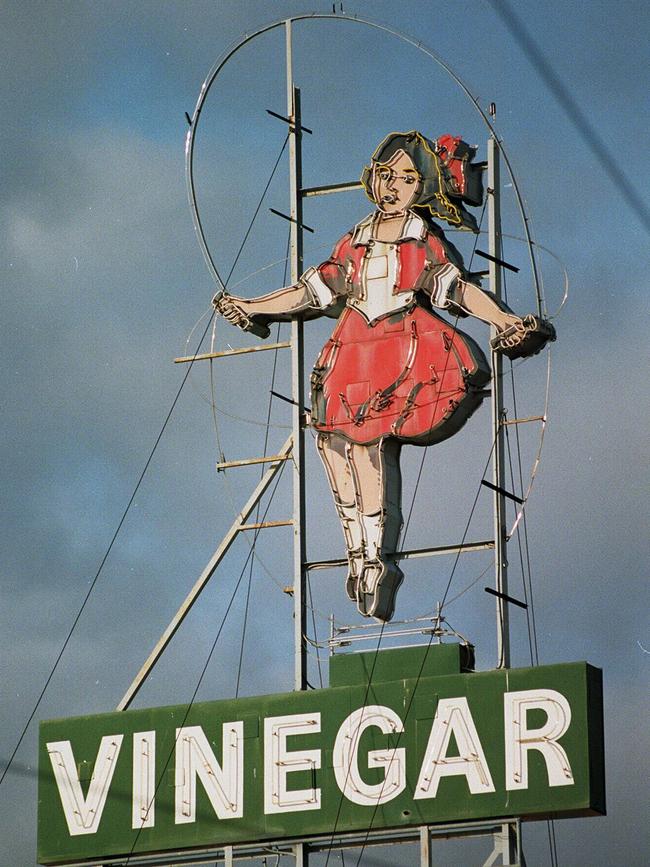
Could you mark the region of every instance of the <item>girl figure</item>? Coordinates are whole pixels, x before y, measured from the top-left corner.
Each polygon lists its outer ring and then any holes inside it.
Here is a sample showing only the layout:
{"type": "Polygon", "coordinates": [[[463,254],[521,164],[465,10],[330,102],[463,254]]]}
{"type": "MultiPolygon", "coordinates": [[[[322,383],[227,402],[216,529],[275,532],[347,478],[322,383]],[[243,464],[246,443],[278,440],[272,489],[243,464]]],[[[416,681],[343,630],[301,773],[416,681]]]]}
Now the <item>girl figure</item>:
{"type": "Polygon", "coordinates": [[[471,175],[473,150],[449,135],[432,142],[416,131],[390,134],[382,141],[362,175],[362,184],[377,208],[337,242],[328,261],[307,270],[296,284],[251,300],[219,293],[214,300],[216,310],[234,325],[260,333],[265,323],[305,315],[338,315],[337,326],[319,356],[311,375],[312,425],[317,432],[317,447],[329,480],[346,545],[348,561],[346,591],[362,615],[388,622],[393,615],[396,593],[404,576],[394,558],[402,525],[400,455],[403,443],[426,445],[444,440],[459,429],[482,401],[491,372],[483,352],[473,340],[436,314],[433,308],[449,311],[453,317],[472,315],[492,325],[504,336],[500,348],[512,358],[533,354],[555,335],[551,325],[530,315],[523,320],[468,279],[460,255],[432,219],[433,215],[461,228],[477,229],[473,217],[463,208],[463,200],[480,205],[483,187],[471,175]],[[453,151],[464,154],[453,162],[453,151]]]}

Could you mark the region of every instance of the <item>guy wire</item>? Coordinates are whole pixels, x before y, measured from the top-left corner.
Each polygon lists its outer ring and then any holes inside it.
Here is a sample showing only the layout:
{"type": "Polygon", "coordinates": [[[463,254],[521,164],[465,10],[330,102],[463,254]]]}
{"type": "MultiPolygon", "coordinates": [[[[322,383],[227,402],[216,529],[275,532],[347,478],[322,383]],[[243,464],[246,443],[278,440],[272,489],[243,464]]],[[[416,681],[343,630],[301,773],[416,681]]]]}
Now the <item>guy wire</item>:
{"type": "MultiPolygon", "coordinates": [[[[5,767],[0,778],[1,785],[13,761],[29,727],[38,709],[76,627],[95,587],[141,485],[168,424],[195,362],[191,360],[189,364],[175,395],[163,423],[146,460],[143,468],[102,559],[56,658],[48,676],[5,767]]],[[[197,345],[194,355],[198,354],[200,348],[212,322],[214,312],[208,322],[197,345]]]]}
{"type": "MultiPolygon", "coordinates": [[[[362,710],[367,706],[368,698],[377,659],[386,624],[382,623],[381,629],[366,687],[362,710]]],[[[417,688],[422,675],[428,654],[435,634],[431,633],[429,640],[426,646],[419,672],[416,678],[416,682],[404,717],[404,723],[408,717],[417,688]]],[[[332,849],[334,845],[334,838],[341,810],[344,795],[342,791],[328,851],[325,867],[327,867],[332,849]]],[[[370,834],[379,804],[378,799],[371,817],[366,836],[356,863],[358,867],[370,834]]],[[[465,529],[461,546],[466,537],[476,504],[482,488],[479,482],[477,493],[465,529]]],[[[456,557],[443,599],[440,610],[444,607],[446,598],[460,555],[460,550],[456,557]]],[[[483,474],[484,476],[492,456],[496,442],[496,439],[490,451],[483,474]]],[[[351,767],[351,761],[347,769],[343,790],[345,790],[351,767]]],[[[398,748],[404,729],[398,735],[394,751],[398,748]]]]}
{"type": "MultiPolygon", "coordinates": [[[[534,606],[532,576],[527,529],[527,521],[525,513],[523,519],[524,546],[526,563],[525,569],[520,529],[517,525],[518,547],[523,588],[524,600],[527,604],[526,613],[529,649],[532,667],[539,665],[539,656],[534,606]]],[[[551,867],[557,867],[557,852],[555,834],[554,819],[546,820],[551,862],[551,867]]],[[[506,426],[506,438],[511,479],[513,490],[515,489],[515,484],[509,436],[506,426]]],[[[518,442],[517,445],[517,453],[519,468],[520,490],[523,490],[523,478],[521,464],[521,455],[518,442]]],[[[517,412],[515,403],[513,410],[516,418],[517,412]]]]}
{"type": "MultiPolygon", "coordinates": [[[[432,632],[426,648],[413,692],[404,719],[406,720],[425,665],[427,656],[434,637],[432,632]]],[[[413,497],[407,520],[404,537],[405,538],[412,513],[426,454],[426,449],[421,461],[413,497]]],[[[460,548],[456,555],[449,579],[447,583],[440,608],[440,612],[444,607],[445,603],[455,572],[460,556],[460,548]]],[[[383,632],[385,625],[383,623],[368,682],[363,707],[365,708],[383,632]]],[[[481,487],[479,483],[474,501],[471,508],[461,543],[461,547],[465,540],[481,491],[481,487]]],[[[379,799],[375,806],[361,851],[356,863],[359,865],[369,837],[379,804],[379,799]]],[[[333,845],[334,836],[340,813],[343,797],[343,793],[340,800],[325,867],[327,866],[333,845]]],[[[484,477],[493,454],[496,443],[495,437],[482,476],[484,477]]],[[[471,268],[478,237],[477,232],[468,268],[471,268]]],[[[486,202],[483,207],[479,224],[479,231],[484,217],[486,202]]],[[[453,327],[457,324],[459,316],[457,311],[453,327]]],[[[397,745],[402,737],[403,728],[397,739],[397,745]]],[[[350,767],[347,768],[346,781],[350,771],[350,767]]]]}
{"type": "MultiPolygon", "coordinates": [[[[170,763],[176,749],[181,730],[185,726],[208,668],[235,599],[249,561],[253,553],[253,549],[251,548],[239,576],[229,601],[204,665],[202,669],[181,723],[177,728],[177,733],[160,775],[146,813],[137,832],[133,843],[124,866],[125,867],[129,864],[143,829],[148,814],[165,777],[170,763]]],[[[264,520],[276,493],[285,467],[280,468],[263,515],[264,520]]],[[[255,532],[255,537],[260,533],[260,527],[255,532]]]]}
{"type": "MultiPolygon", "coordinates": [[[[314,633],[314,639],[313,646],[315,647],[319,680],[320,687],[323,688],[324,684],[323,680],[320,653],[320,646],[318,642],[317,625],[316,626],[315,610],[313,604],[313,596],[309,571],[306,575],[308,597],[309,601],[309,606],[311,610],[312,622],[314,633]]],[[[306,635],[302,636],[307,640],[308,640],[306,635]]]]}
{"type": "MultiPolygon", "coordinates": [[[[226,278],[222,284],[226,289],[243,250],[245,243],[249,236],[256,218],[260,210],[287,144],[289,136],[287,135],[282,146],[265,187],[251,219],[250,223],[238,252],[226,278]]],[[[217,409],[215,395],[215,386],[213,362],[212,358],[209,363],[209,369],[212,417],[218,454],[222,454],[221,441],[217,416],[217,409]]],[[[237,512],[228,474],[224,471],[224,481],[234,515],[237,512]]],[[[282,586],[272,575],[255,551],[254,556],[268,576],[281,591],[282,586]]],[[[270,424],[265,425],[267,438],[270,424]]],[[[285,274],[287,260],[285,256],[285,274]]],[[[247,539],[247,544],[253,544],[247,539]]],[[[215,318],[215,329],[217,320],[215,318]]]]}
{"type": "MultiPolygon", "coordinates": [[[[433,642],[434,637],[434,633],[432,632],[426,645],[422,660],[410,698],[404,715],[402,728],[397,734],[395,745],[392,749],[393,756],[395,755],[405,729],[405,724],[413,704],[419,683],[423,673],[427,657],[433,642]]],[[[358,856],[355,867],[359,867],[364,852],[366,847],[379,806],[380,799],[387,779],[387,774],[382,784],[382,788],[375,804],[361,849],[358,856]]]]}
{"type": "MultiPolygon", "coordinates": [[[[517,534],[524,596],[524,600],[528,606],[526,610],[529,646],[532,666],[539,666],[539,656],[533,588],[532,573],[527,527],[527,517],[524,512],[522,520],[526,569],[524,567],[520,529],[517,523],[517,534]]],[[[551,867],[558,867],[557,846],[554,820],[550,819],[546,821],[551,863],[551,867]]],[[[523,491],[523,478],[521,462],[521,454],[518,433],[516,429],[518,470],[521,490],[523,491]]],[[[514,478],[511,457],[508,431],[506,427],[506,440],[508,444],[508,452],[510,464],[511,476],[514,489],[514,478]]],[[[514,383],[513,385],[513,412],[517,417],[516,400],[514,396],[514,383]]]]}
{"type": "Polygon", "coordinates": [[[576,99],[567,88],[531,34],[506,0],[488,0],[519,46],[526,58],[536,70],[549,90],[600,164],[602,169],[622,195],[646,230],[650,232],[650,212],[645,201],[639,196],[636,186],[620,166],[621,162],[615,150],[609,146],[585,113],[576,99]]]}
{"type": "MultiPolygon", "coordinates": [[[[239,696],[239,690],[248,617],[250,596],[255,558],[257,536],[260,530],[258,530],[251,545],[249,557],[250,562],[244,616],[242,632],[237,677],[235,697],[239,696]]],[[[272,407],[273,395],[271,390],[269,398],[267,413],[267,420],[262,454],[265,455],[267,449],[269,434],[269,425],[272,407]]],[[[272,376],[272,390],[275,378],[277,364],[278,350],[276,349],[274,353],[272,376]]],[[[255,523],[259,523],[260,519],[261,502],[258,502],[255,513],[255,523]]],[[[278,322],[276,343],[279,339],[280,325],[278,322]]],[[[260,480],[263,476],[265,471],[263,465],[260,472],[260,480]]]]}
{"type": "MultiPolygon", "coordinates": [[[[522,504],[520,515],[516,517],[514,528],[516,529],[524,598],[527,605],[526,612],[528,639],[531,662],[533,666],[539,665],[539,657],[533,593],[532,572],[527,527],[527,517],[522,504]],[[522,518],[524,540],[523,550],[518,518],[522,518]],[[526,570],[524,566],[524,549],[526,560],[526,570]]],[[[546,821],[551,863],[551,867],[557,867],[558,863],[554,821],[550,819],[546,821]]],[[[523,477],[520,438],[518,426],[515,424],[515,435],[520,493],[523,498],[523,477]]],[[[510,372],[514,418],[518,417],[517,402],[514,375],[514,367],[511,361],[510,372]]],[[[515,490],[515,484],[508,428],[506,425],[505,432],[512,487],[515,490]]],[[[568,278],[565,270],[565,292],[557,313],[561,310],[566,300],[568,292],[568,278]]],[[[547,381],[546,406],[543,414],[546,421],[548,404],[548,378],[547,381]]],[[[504,293],[507,299],[506,278],[504,274],[504,293]]],[[[543,442],[543,428],[540,449],[543,442]]]]}
{"type": "MultiPolygon", "coordinates": [[[[250,564],[241,641],[237,677],[235,697],[239,696],[239,690],[242,667],[250,598],[254,564],[254,557],[250,555],[250,564]]],[[[262,454],[266,456],[269,436],[270,422],[273,400],[273,390],[277,370],[278,350],[276,347],[273,356],[273,363],[267,412],[266,425],[262,454]]],[[[257,503],[255,515],[255,523],[259,522],[261,503],[257,503]]],[[[286,281],[288,258],[286,258],[283,281],[286,281]]],[[[276,342],[279,342],[280,329],[281,325],[277,323],[277,329],[276,342]]],[[[256,536],[251,547],[251,555],[255,552],[256,536]]],[[[260,480],[263,476],[265,471],[263,465],[260,472],[260,480]]],[[[287,253],[290,246],[290,232],[287,241],[287,253]]],[[[213,408],[215,403],[213,399],[213,408]]]]}
{"type": "MultiPolygon", "coordinates": [[[[536,656],[533,645],[531,625],[531,609],[529,605],[523,551],[521,531],[517,526],[517,546],[522,579],[524,601],[526,604],[526,612],[528,639],[531,665],[537,665],[536,656]]],[[[506,439],[506,448],[510,473],[510,479],[511,489],[514,493],[517,489],[513,469],[512,450],[507,426],[505,431],[506,439]]]]}
{"type": "MultiPolygon", "coordinates": [[[[528,496],[524,497],[521,446],[519,426],[515,424],[515,438],[520,494],[524,501],[521,508],[524,524],[524,545],[523,550],[519,522],[516,515],[514,528],[516,528],[522,580],[525,600],[528,604],[527,579],[530,590],[530,606],[526,610],[528,633],[531,658],[531,665],[539,665],[539,659],[535,621],[534,602],[532,595],[532,575],[526,519],[524,507],[528,496]],[[524,569],[524,561],[523,552],[525,548],[527,569],[524,569]]],[[[510,378],[514,419],[518,418],[517,394],[515,386],[515,375],[513,366],[511,361],[510,368],[510,378]]],[[[513,492],[516,486],[513,469],[508,426],[505,426],[505,435],[513,492]]],[[[504,273],[504,295],[507,304],[507,279],[504,273]]],[[[547,405],[544,411],[544,419],[546,419],[547,405]]]]}
{"type": "MultiPolygon", "coordinates": [[[[139,477],[98,568],[51,669],[48,676],[5,767],[0,778],[0,786],[8,772],[55,673],[100,576],[137,494],[168,424],[193,367],[194,358],[188,365],[179,387],[152,447],[139,477]]],[[[228,276],[229,279],[242,251],[262,202],[260,201],[228,276]]],[[[197,355],[214,319],[214,310],[210,316],[193,355],[197,355]]],[[[289,138],[287,135],[270,179],[263,193],[265,195],[289,138]]]]}
{"type": "Polygon", "coordinates": [[[447,597],[462,551],[462,547],[466,539],[474,512],[476,508],[480,494],[482,490],[482,482],[488,469],[490,463],[496,446],[497,438],[496,436],[492,443],[486,463],[478,485],[477,490],[462,537],[461,542],[456,553],[451,571],[440,606],[440,614],[443,611],[447,597]]]}
{"type": "MultiPolygon", "coordinates": [[[[408,531],[413,511],[427,453],[429,447],[425,446],[420,463],[413,494],[406,522],[402,541],[402,545],[404,545],[408,531]]],[[[487,203],[486,197],[481,213],[478,228],[478,232],[475,234],[474,243],[467,270],[471,268],[475,253],[481,226],[483,221],[487,203]]],[[[460,316],[459,312],[457,309],[452,327],[455,331],[460,316]]],[[[446,372],[449,360],[448,354],[441,378],[442,381],[446,372]]],[[[439,395],[435,404],[439,401],[440,397],[439,395]]]]}
{"type": "MultiPolygon", "coordinates": [[[[435,634],[432,632],[426,645],[419,671],[404,715],[402,729],[398,732],[393,751],[394,756],[405,730],[405,725],[409,715],[426,662],[435,634]]],[[[479,482],[477,491],[462,538],[461,544],[457,553],[439,610],[440,614],[444,608],[447,596],[460,556],[460,550],[465,540],[482,487],[479,482]]],[[[355,867],[359,867],[364,851],[368,841],[379,805],[379,801],[387,778],[385,777],[370,820],[365,837],[355,867]]],[[[495,437],[481,478],[485,476],[496,445],[495,437]]]]}
{"type": "MultiPolygon", "coordinates": [[[[334,839],[342,808],[344,796],[344,791],[347,785],[353,759],[351,755],[346,774],[339,801],[338,806],[329,846],[324,867],[328,867],[330,857],[334,843],[334,839]]],[[[367,705],[373,676],[383,636],[386,623],[382,623],[367,682],[363,701],[361,719],[363,718],[363,712],[367,705]]]]}

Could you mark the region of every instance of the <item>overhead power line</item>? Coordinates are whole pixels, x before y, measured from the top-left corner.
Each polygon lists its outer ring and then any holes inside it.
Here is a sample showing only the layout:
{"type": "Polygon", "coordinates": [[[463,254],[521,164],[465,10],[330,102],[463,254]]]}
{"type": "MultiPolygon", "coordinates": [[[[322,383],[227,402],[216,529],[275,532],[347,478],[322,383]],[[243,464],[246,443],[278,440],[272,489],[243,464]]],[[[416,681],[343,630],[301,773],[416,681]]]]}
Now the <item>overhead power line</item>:
{"type": "Polygon", "coordinates": [[[650,210],[637,192],[632,182],[619,167],[617,154],[610,149],[569,91],[544,55],[534,39],[515,13],[507,0],[488,0],[493,8],[563,109],[578,132],[601,165],[603,170],[620,190],[629,207],[633,210],[646,230],[650,233],[650,210]]]}

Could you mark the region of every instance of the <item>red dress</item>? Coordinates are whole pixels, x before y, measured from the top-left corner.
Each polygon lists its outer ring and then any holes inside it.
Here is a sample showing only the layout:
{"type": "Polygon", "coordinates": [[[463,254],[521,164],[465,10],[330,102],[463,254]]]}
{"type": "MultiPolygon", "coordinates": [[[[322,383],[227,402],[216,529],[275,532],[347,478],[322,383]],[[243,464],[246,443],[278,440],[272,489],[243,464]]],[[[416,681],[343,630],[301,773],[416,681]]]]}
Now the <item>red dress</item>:
{"type": "Polygon", "coordinates": [[[444,244],[415,213],[409,212],[400,238],[392,245],[372,239],[373,217],[364,220],[338,242],[330,259],[316,269],[311,269],[302,277],[314,298],[314,306],[323,309],[345,300],[345,307],[333,333],[320,354],[311,376],[312,426],[320,432],[336,433],[359,444],[372,444],[389,435],[407,443],[426,444],[438,442],[456,433],[486,395],[482,387],[491,379],[487,362],[477,343],[432,311],[432,305],[443,308],[454,305],[453,285],[459,272],[444,244]]]}

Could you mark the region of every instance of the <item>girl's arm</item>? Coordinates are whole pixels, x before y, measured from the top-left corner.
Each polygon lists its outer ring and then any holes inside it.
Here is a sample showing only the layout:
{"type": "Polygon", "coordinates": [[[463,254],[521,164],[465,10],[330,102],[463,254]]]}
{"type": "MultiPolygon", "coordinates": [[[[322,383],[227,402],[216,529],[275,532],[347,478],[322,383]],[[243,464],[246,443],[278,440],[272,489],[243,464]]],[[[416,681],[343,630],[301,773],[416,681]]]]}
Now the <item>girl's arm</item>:
{"type": "Polygon", "coordinates": [[[345,290],[344,277],[340,264],[334,257],[340,242],[331,258],[318,268],[310,267],[295,284],[253,299],[245,299],[222,292],[214,296],[213,304],[217,312],[224,316],[232,324],[262,336],[267,336],[268,329],[265,323],[273,321],[286,321],[302,314],[309,314],[309,318],[322,315],[329,315],[340,306],[345,290]]]}
{"type": "Polygon", "coordinates": [[[491,348],[506,355],[511,359],[524,358],[538,353],[548,342],[556,339],[555,329],[551,323],[532,314],[522,317],[517,316],[503,303],[473,284],[459,280],[456,289],[456,304],[470,314],[494,326],[497,330],[497,334],[491,341],[491,348]]]}
{"type": "Polygon", "coordinates": [[[498,333],[491,341],[492,349],[503,353],[512,359],[526,357],[538,353],[548,342],[556,339],[555,329],[551,323],[532,314],[522,318],[513,313],[507,305],[477,286],[462,279],[459,269],[448,261],[435,269],[431,269],[429,287],[433,306],[455,309],[462,315],[471,315],[495,327],[498,333]]]}
{"type": "Polygon", "coordinates": [[[459,279],[454,294],[454,303],[467,313],[491,325],[495,326],[498,331],[502,331],[510,327],[519,325],[522,321],[520,317],[516,315],[504,304],[485,292],[477,286],[459,279]]]}
{"type": "Polygon", "coordinates": [[[232,324],[263,337],[268,336],[267,322],[290,320],[298,316],[309,318],[324,315],[337,316],[345,300],[347,290],[343,258],[352,233],[347,233],[335,246],[329,259],[316,268],[310,266],[295,284],[252,299],[246,299],[230,295],[224,290],[213,297],[213,304],[217,313],[221,314],[232,324]]]}
{"type": "Polygon", "coordinates": [[[471,315],[496,327],[498,332],[519,324],[522,320],[505,304],[475,285],[464,280],[460,268],[453,262],[447,261],[425,270],[425,286],[429,293],[433,306],[449,309],[463,316],[471,315]]]}
{"type": "Polygon", "coordinates": [[[225,293],[220,293],[212,300],[216,310],[234,325],[240,325],[240,321],[245,318],[255,317],[257,322],[276,321],[285,321],[297,314],[312,308],[313,304],[313,298],[307,286],[301,282],[254,299],[245,299],[225,293]]]}

